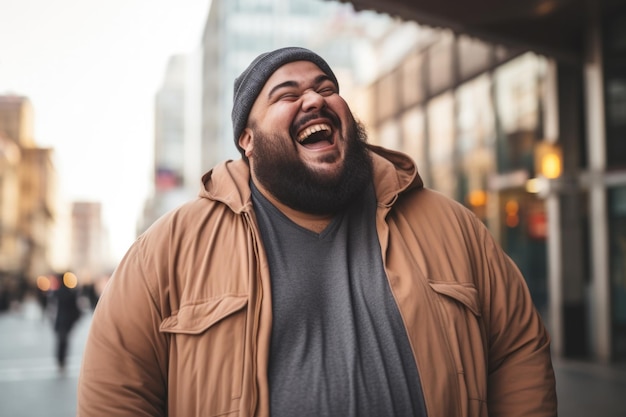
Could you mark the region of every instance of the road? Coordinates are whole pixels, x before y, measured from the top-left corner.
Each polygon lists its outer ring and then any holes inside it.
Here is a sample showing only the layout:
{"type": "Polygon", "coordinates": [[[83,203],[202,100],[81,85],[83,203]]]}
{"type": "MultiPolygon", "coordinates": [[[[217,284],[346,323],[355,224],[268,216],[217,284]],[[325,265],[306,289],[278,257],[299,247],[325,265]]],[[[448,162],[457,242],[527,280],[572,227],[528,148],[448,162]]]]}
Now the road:
{"type": "Polygon", "coordinates": [[[67,364],[65,372],[59,372],[54,357],[54,334],[50,319],[43,316],[39,306],[33,302],[26,302],[17,310],[0,314],[0,389],[0,417],[70,417],[76,415],[76,397],[78,376],[82,351],[90,323],[90,314],[84,314],[73,331],[71,338],[67,364]]]}
{"type": "MultiPolygon", "coordinates": [[[[49,319],[42,317],[41,309],[33,302],[26,302],[18,310],[0,314],[0,417],[71,417],[76,415],[76,395],[81,356],[92,316],[88,313],[84,314],[72,334],[68,365],[64,374],[58,371],[54,357],[54,335],[49,319]]],[[[560,417],[626,417],[626,363],[604,365],[596,363],[555,359],[560,417]]]]}

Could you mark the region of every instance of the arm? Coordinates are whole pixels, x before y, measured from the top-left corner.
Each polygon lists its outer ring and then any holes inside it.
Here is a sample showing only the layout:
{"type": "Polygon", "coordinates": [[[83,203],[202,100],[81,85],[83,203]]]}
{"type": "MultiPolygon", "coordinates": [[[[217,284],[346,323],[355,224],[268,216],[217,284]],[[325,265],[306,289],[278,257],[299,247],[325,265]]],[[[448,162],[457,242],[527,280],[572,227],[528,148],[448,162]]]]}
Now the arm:
{"type": "Polygon", "coordinates": [[[154,288],[150,288],[141,239],[130,248],[111,278],[95,310],[84,354],[78,388],[78,415],[86,417],[113,416],[166,416],[167,375],[167,337],[159,332],[159,326],[162,320],[158,295],[154,288]]]}
{"type": "Polygon", "coordinates": [[[525,281],[517,267],[489,235],[486,239],[487,266],[489,270],[485,272],[490,281],[483,297],[487,322],[488,362],[488,408],[490,416],[557,416],[557,405],[555,379],[551,361],[550,338],[539,315],[534,306],[525,281]]]}

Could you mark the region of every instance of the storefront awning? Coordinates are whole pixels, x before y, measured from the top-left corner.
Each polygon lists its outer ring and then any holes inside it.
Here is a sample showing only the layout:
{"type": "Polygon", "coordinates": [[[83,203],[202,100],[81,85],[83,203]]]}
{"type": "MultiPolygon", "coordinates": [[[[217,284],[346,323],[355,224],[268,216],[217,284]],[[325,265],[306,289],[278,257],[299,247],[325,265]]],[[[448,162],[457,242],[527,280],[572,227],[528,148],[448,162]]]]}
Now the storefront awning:
{"type": "Polygon", "coordinates": [[[580,61],[583,55],[585,32],[591,18],[595,12],[608,13],[616,7],[624,7],[626,0],[340,0],[346,3],[352,3],[356,10],[373,10],[434,27],[450,28],[456,32],[478,37],[493,43],[500,43],[529,49],[558,58],[570,61],[580,61]]]}

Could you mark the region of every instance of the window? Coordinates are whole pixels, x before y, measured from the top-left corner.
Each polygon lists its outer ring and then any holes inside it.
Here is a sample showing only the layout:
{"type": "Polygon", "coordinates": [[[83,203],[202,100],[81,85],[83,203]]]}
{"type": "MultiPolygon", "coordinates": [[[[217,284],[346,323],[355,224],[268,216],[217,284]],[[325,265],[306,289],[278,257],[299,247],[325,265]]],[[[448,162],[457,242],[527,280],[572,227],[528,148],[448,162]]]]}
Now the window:
{"type": "Polygon", "coordinates": [[[502,173],[523,170],[530,174],[534,173],[534,148],[535,142],[541,139],[543,127],[541,118],[542,114],[542,107],[540,91],[540,83],[545,71],[546,64],[545,59],[531,53],[527,53],[500,67],[494,72],[495,104],[497,120],[497,150],[498,170],[502,173]]]}
{"type": "Polygon", "coordinates": [[[432,99],[427,106],[428,134],[428,153],[431,166],[430,173],[433,188],[451,197],[456,199],[457,183],[456,184],[454,149],[454,96],[450,91],[432,99]]]}

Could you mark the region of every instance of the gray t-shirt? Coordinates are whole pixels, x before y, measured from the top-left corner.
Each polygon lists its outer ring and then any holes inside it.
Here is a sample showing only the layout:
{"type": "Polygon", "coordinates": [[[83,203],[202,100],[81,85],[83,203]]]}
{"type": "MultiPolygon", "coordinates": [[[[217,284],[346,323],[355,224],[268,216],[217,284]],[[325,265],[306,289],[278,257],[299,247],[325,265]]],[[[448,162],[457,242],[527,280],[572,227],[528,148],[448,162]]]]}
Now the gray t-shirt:
{"type": "Polygon", "coordinates": [[[272,286],[273,322],[269,369],[271,417],[314,416],[426,416],[419,376],[405,329],[382,266],[381,252],[375,227],[376,202],[373,187],[369,187],[362,199],[337,216],[322,233],[318,234],[301,227],[291,221],[274,206],[251,183],[254,208],[258,219],[263,242],[268,254],[272,286]]]}

